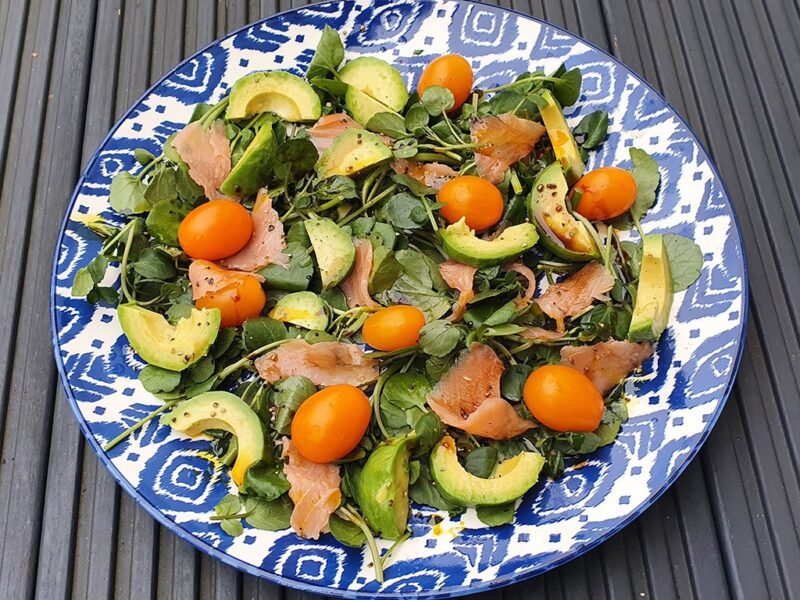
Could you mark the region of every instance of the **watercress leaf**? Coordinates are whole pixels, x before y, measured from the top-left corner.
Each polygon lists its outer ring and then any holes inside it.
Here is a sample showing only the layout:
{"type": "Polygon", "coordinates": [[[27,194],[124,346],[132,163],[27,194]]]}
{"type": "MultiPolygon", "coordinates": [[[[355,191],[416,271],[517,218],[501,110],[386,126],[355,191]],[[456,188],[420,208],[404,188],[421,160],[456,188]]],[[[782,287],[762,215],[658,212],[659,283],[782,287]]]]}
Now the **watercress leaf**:
{"type": "Polygon", "coordinates": [[[433,412],[425,412],[417,421],[414,427],[414,431],[417,439],[417,446],[414,453],[417,456],[428,454],[433,446],[441,439],[443,432],[443,426],[439,417],[433,412]]]}
{"type": "Polygon", "coordinates": [[[380,403],[381,416],[385,426],[392,430],[393,435],[413,429],[419,420],[427,411],[427,396],[432,391],[432,386],[426,377],[420,373],[398,373],[388,378],[381,392],[380,403]]]}
{"type": "Polygon", "coordinates": [[[144,194],[145,190],[144,186],[138,178],[127,171],[124,171],[117,174],[112,181],[110,188],[110,197],[109,199],[112,209],[121,214],[128,215],[145,212],[151,209],[151,203],[146,199],[144,194]]]}
{"type": "Polygon", "coordinates": [[[213,375],[215,370],[215,362],[213,357],[207,355],[192,366],[189,371],[189,376],[194,383],[200,383],[205,381],[213,375]]]}
{"type": "Polygon", "coordinates": [[[512,523],[514,519],[515,506],[515,502],[513,501],[505,504],[488,506],[478,506],[476,509],[476,514],[480,521],[491,527],[512,523]]]}
{"type": "Polygon", "coordinates": [[[369,120],[367,124],[367,130],[387,135],[393,138],[401,138],[408,135],[403,117],[396,113],[390,112],[381,112],[373,115],[369,120]]]}
{"type": "Polygon", "coordinates": [[[607,111],[601,109],[584,116],[577,126],[573,129],[573,133],[578,143],[585,149],[592,149],[598,147],[606,138],[608,126],[608,115],[607,111]]]}
{"type": "Polygon", "coordinates": [[[194,205],[205,197],[203,188],[194,181],[189,173],[189,167],[185,162],[180,161],[175,174],[176,178],[176,190],[179,197],[190,205],[194,205]]]}
{"type": "Polygon", "coordinates": [[[288,243],[283,252],[291,257],[288,266],[271,264],[257,272],[264,277],[264,283],[269,288],[290,291],[302,291],[307,289],[312,278],[314,270],[313,261],[306,248],[299,243],[288,243]]]}
{"type": "Polygon", "coordinates": [[[523,401],[523,391],[525,383],[533,368],[526,364],[517,364],[515,365],[510,365],[504,372],[501,378],[501,393],[502,397],[515,402],[523,401]]]}
{"type": "Polygon", "coordinates": [[[507,205],[506,210],[501,223],[501,228],[503,225],[508,226],[517,225],[525,222],[528,216],[527,203],[526,198],[523,196],[514,195],[509,201],[507,205]]]}
{"type": "Polygon", "coordinates": [[[134,150],[134,158],[140,165],[145,166],[154,160],[155,156],[145,148],[138,148],[134,150]]]}
{"type": "Polygon", "coordinates": [[[131,267],[137,274],[146,279],[165,280],[169,279],[175,276],[176,272],[175,265],[172,258],[162,250],[150,248],[145,248],[139,255],[138,259],[132,263],[131,267]]]}
{"type": "Polygon", "coordinates": [[[455,101],[453,94],[449,89],[439,86],[432,86],[425,89],[421,98],[422,103],[426,111],[432,116],[438,116],[454,107],[455,101]]]}
{"type": "Polygon", "coordinates": [[[558,81],[554,85],[554,94],[562,107],[571,106],[579,99],[582,78],[580,69],[574,68],[567,71],[560,76],[558,81]]]}
{"type": "Polygon", "coordinates": [[[231,151],[231,165],[235,166],[244,154],[247,148],[254,138],[255,134],[253,130],[248,128],[243,130],[238,134],[238,138],[231,151]]]}
{"type": "Polygon", "coordinates": [[[416,103],[411,106],[406,113],[405,120],[405,126],[407,130],[415,134],[419,133],[428,124],[430,117],[428,112],[422,104],[416,103]]]}
{"type": "Polygon", "coordinates": [[[244,530],[240,519],[227,519],[220,522],[220,525],[224,532],[233,537],[237,537],[243,534],[244,530]]]}
{"type": "Polygon", "coordinates": [[[393,143],[392,148],[394,157],[400,159],[406,159],[414,157],[418,152],[418,143],[416,138],[406,138],[397,140],[393,143]]]}
{"type": "Polygon", "coordinates": [[[301,221],[292,224],[287,232],[286,239],[287,244],[296,243],[307,249],[311,247],[311,242],[305,227],[305,223],[301,221]]]}
{"type": "Polygon", "coordinates": [[[582,326],[591,326],[588,330],[594,334],[591,339],[605,340],[612,339],[625,339],[630,325],[631,315],[630,309],[624,306],[609,303],[595,306],[581,317],[580,322],[582,326]]]}
{"type": "Polygon", "coordinates": [[[621,242],[622,249],[628,258],[628,263],[631,273],[631,275],[634,279],[639,277],[643,250],[641,242],[634,242],[627,240],[621,242]]]}
{"type": "Polygon", "coordinates": [[[489,478],[494,469],[498,459],[498,453],[497,449],[491,446],[485,446],[476,448],[467,454],[465,461],[465,468],[468,472],[477,477],[485,479],[489,478]]]}
{"type": "Polygon", "coordinates": [[[483,323],[484,325],[492,327],[504,324],[513,319],[516,314],[517,308],[513,301],[509,301],[489,316],[483,323]]]}
{"type": "Polygon", "coordinates": [[[200,119],[208,113],[215,105],[208,103],[202,102],[195,105],[191,116],[189,121],[190,123],[196,121],[200,119]]]}
{"type": "Polygon", "coordinates": [[[397,238],[397,233],[392,225],[382,222],[376,222],[372,230],[367,237],[372,243],[374,247],[382,246],[390,250],[394,249],[397,238]]]}
{"type": "Polygon", "coordinates": [[[509,89],[494,95],[490,101],[490,110],[491,114],[498,115],[506,113],[513,113],[518,117],[530,119],[535,118],[539,113],[539,108],[535,102],[522,91],[509,89]]]}
{"type": "Polygon", "coordinates": [[[81,298],[87,296],[94,287],[95,284],[87,266],[79,269],[74,276],[71,291],[72,297],[81,298]]]}
{"type": "Polygon", "coordinates": [[[338,288],[334,288],[329,290],[325,290],[320,293],[321,299],[332,308],[342,311],[348,310],[346,298],[343,292],[338,288]]]}
{"type": "Polygon", "coordinates": [[[341,98],[345,96],[349,86],[343,82],[337,80],[322,78],[324,77],[316,77],[309,80],[312,85],[317,88],[329,93],[334,96],[341,98]]]}
{"type": "Polygon", "coordinates": [[[283,494],[289,489],[290,485],[282,471],[275,467],[275,466],[264,461],[258,461],[247,469],[242,486],[242,492],[250,496],[255,496],[267,500],[275,500],[283,494]]]}
{"type": "Polygon", "coordinates": [[[162,146],[162,152],[167,160],[175,164],[178,164],[182,162],[180,156],[177,152],[172,144],[173,139],[178,133],[176,132],[167,137],[164,142],[162,146]]]}
{"type": "Polygon", "coordinates": [[[355,181],[349,177],[341,175],[337,175],[323,180],[315,187],[315,193],[318,198],[325,200],[331,200],[340,198],[345,199],[358,198],[358,193],[355,181]]]}
{"type": "Polygon", "coordinates": [[[178,230],[180,223],[192,209],[176,198],[158,201],[153,207],[146,219],[146,226],[148,233],[158,241],[166,245],[174,247],[179,247],[178,230]]]}
{"type": "Polygon", "coordinates": [[[360,217],[352,222],[350,225],[351,235],[358,238],[365,238],[372,230],[375,224],[376,220],[374,217],[360,217]]]}
{"type": "Polygon", "coordinates": [[[319,153],[313,143],[308,138],[293,138],[286,141],[278,147],[274,167],[274,171],[277,178],[288,183],[296,182],[313,169],[319,157],[319,153]]]}
{"type": "Polygon", "coordinates": [[[181,319],[190,317],[193,306],[188,303],[175,303],[167,311],[166,316],[169,322],[173,324],[177,323],[181,319]]]}
{"type": "Polygon", "coordinates": [[[344,59],[344,47],[338,32],[330,26],[326,25],[306,73],[306,78],[311,79],[320,77],[324,78],[335,73],[341,63],[344,59]]]}
{"type": "Polygon", "coordinates": [[[630,155],[633,162],[632,174],[637,186],[637,195],[633,205],[630,209],[630,213],[634,219],[641,220],[653,205],[656,199],[656,191],[659,185],[660,179],[660,175],[657,162],[643,150],[636,148],[630,148],[630,155]]]}
{"type": "Polygon", "coordinates": [[[185,394],[188,399],[198,395],[212,390],[218,384],[218,376],[213,375],[206,380],[198,383],[195,383],[186,388],[185,394]]]}
{"type": "Polygon", "coordinates": [[[244,519],[248,524],[260,530],[273,531],[277,531],[290,528],[290,520],[293,509],[293,505],[290,499],[286,495],[282,495],[274,500],[267,500],[260,498],[248,498],[245,502],[245,511],[251,513],[244,519]]]}
{"type": "Polygon", "coordinates": [[[111,305],[116,305],[119,301],[119,293],[115,288],[103,286],[95,286],[86,296],[87,301],[91,304],[105,303],[111,305]]]}
{"type": "Polygon", "coordinates": [[[267,345],[287,338],[288,334],[285,324],[281,321],[276,320],[268,317],[258,317],[244,321],[242,337],[244,344],[245,350],[250,352],[267,345]]]}
{"type": "Polygon", "coordinates": [[[167,166],[160,168],[156,167],[156,171],[149,181],[144,191],[144,195],[151,207],[157,203],[164,200],[174,200],[177,196],[177,182],[174,168],[167,166]]]}
{"type": "Polygon", "coordinates": [[[385,246],[381,245],[374,248],[372,269],[369,277],[368,286],[368,291],[372,296],[390,289],[400,275],[403,271],[403,267],[395,257],[394,252],[385,246]]]}
{"type": "Polygon", "coordinates": [[[414,484],[418,478],[420,474],[420,469],[421,469],[419,460],[413,460],[409,462],[409,484],[414,484]]]}
{"type": "Polygon", "coordinates": [[[521,333],[525,330],[525,327],[511,323],[503,324],[487,328],[484,334],[487,337],[499,337],[511,335],[515,335],[521,333]]]}
{"type": "Polygon", "coordinates": [[[336,337],[324,331],[316,330],[308,330],[303,337],[306,342],[313,345],[314,344],[324,342],[332,342],[337,341],[336,337]]]}
{"type": "Polygon", "coordinates": [[[393,173],[392,178],[394,182],[409,189],[413,195],[420,197],[422,196],[433,195],[437,193],[436,189],[431,187],[427,186],[406,174],[400,173],[393,173]]]}
{"type": "Polygon", "coordinates": [[[447,287],[438,270],[438,264],[428,256],[415,250],[404,249],[397,251],[395,255],[397,259],[403,266],[403,273],[395,282],[391,289],[383,294],[386,300],[385,304],[412,304],[421,310],[429,321],[437,319],[447,312],[452,304],[449,297],[443,293],[447,287]]]}
{"type": "Polygon", "coordinates": [[[699,278],[703,265],[703,254],[699,246],[692,240],[683,236],[674,234],[664,234],[663,239],[667,251],[672,281],[672,292],[679,292],[688,288],[699,278]]]}
{"type": "Polygon", "coordinates": [[[390,222],[396,227],[401,229],[412,230],[420,227],[427,223],[427,213],[424,207],[422,199],[406,192],[402,192],[391,197],[384,203],[379,213],[381,218],[390,222]]]}
{"type": "Polygon", "coordinates": [[[239,514],[241,507],[241,499],[238,495],[228,494],[221,499],[219,503],[215,506],[214,510],[216,514],[222,516],[239,514]]]}
{"type": "Polygon", "coordinates": [[[599,426],[595,433],[598,436],[599,446],[604,446],[613,443],[617,436],[621,425],[621,418],[611,410],[605,409],[604,413],[599,426]]]}
{"type": "Polygon", "coordinates": [[[428,376],[434,382],[438,382],[442,377],[452,366],[456,358],[451,354],[443,357],[430,357],[425,362],[425,371],[428,376]]]}
{"type": "Polygon", "coordinates": [[[295,412],[305,400],[318,390],[308,378],[301,376],[292,376],[276,384],[273,402],[277,409],[274,424],[274,429],[278,434],[286,435],[290,433],[291,421],[295,412]]]}
{"type": "Polygon", "coordinates": [[[150,393],[171,392],[181,384],[181,374],[177,372],[165,369],[152,365],[146,365],[139,373],[138,377],[144,388],[150,393]]]}
{"type": "Polygon", "coordinates": [[[362,547],[366,542],[366,538],[363,532],[357,525],[346,519],[341,518],[335,512],[329,516],[329,529],[334,538],[341,543],[347,546],[358,548],[362,547]]]}
{"type": "Polygon", "coordinates": [[[452,352],[463,338],[463,331],[449,322],[444,320],[437,320],[426,324],[420,331],[420,339],[419,344],[422,351],[431,356],[439,357],[443,357],[452,352]]]}

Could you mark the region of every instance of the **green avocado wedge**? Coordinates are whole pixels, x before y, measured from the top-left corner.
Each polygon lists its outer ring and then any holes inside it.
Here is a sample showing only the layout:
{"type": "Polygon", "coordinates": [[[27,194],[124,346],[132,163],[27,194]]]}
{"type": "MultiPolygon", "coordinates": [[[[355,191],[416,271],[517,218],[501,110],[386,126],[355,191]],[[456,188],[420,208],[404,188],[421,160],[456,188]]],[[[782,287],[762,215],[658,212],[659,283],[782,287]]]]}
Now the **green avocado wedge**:
{"type": "Polygon", "coordinates": [[[328,324],[328,317],[325,311],[324,303],[318,295],[309,291],[299,291],[282,296],[269,314],[271,318],[296,325],[311,330],[325,330],[328,324]]]}
{"type": "Polygon", "coordinates": [[[229,174],[220,186],[220,190],[228,196],[243,197],[255,194],[267,181],[270,171],[270,166],[277,150],[277,144],[274,137],[271,123],[267,123],[261,127],[229,174]]]}
{"type": "Polygon", "coordinates": [[[377,135],[368,131],[361,129],[352,128],[345,131],[336,137],[330,147],[323,151],[316,165],[316,171],[319,178],[324,179],[337,175],[352,176],[366,168],[388,160],[392,158],[392,151],[377,135]]]}
{"type": "Polygon", "coordinates": [[[220,327],[221,315],[219,309],[197,309],[193,308],[189,317],[179,320],[176,325],[172,325],[160,314],[133,304],[121,304],[118,308],[118,314],[121,326],[131,345],[140,357],[150,364],[173,371],[182,371],[198,361],[206,355],[217,336],[220,327]]]}
{"type": "Polygon", "coordinates": [[[474,231],[467,226],[465,220],[461,220],[439,232],[445,253],[452,259],[462,263],[479,268],[501,264],[514,258],[533,247],[539,239],[535,226],[529,223],[525,223],[509,227],[493,240],[485,240],[477,237],[474,231]]]}
{"type": "Polygon", "coordinates": [[[238,451],[236,460],[231,470],[231,477],[238,486],[242,484],[247,469],[253,464],[261,460],[264,452],[264,431],[260,419],[248,405],[236,395],[222,391],[205,392],[185,401],[161,418],[162,423],[170,425],[173,429],[194,437],[210,429],[227,431],[236,436],[238,451]]]}
{"type": "MultiPolygon", "coordinates": [[[[368,96],[384,106],[384,111],[388,110],[396,112],[402,111],[408,100],[409,94],[405,83],[400,72],[385,61],[376,57],[362,56],[347,63],[339,72],[340,80],[368,96]]],[[[359,120],[354,114],[355,120],[359,120]]]]}
{"type": "Polygon", "coordinates": [[[574,185],[583,175],[585,166],[581,158],[580,152],[571,130],[565,119],[562,109],[557,100],[549,90],[544,90],[541,95],[545,105],[539,110],[554,151],[555,156],[564,170],[569,185],[574,185]]]}
{"type": "Polygon", "coordinates": [[[672,279],[667,251],[661,234],[648,234],[643,237],[642,258],[635,305],[629,328],[628,339],[635,342],[657,341],[666,327],[672,302],[672,279]]]}
{"type": "Polygon", "coordinates": [[[409,509],[409,448],[410,440],[408,436],[386,440],[378,445],[372,452],[359,476],[357,486],[357,501],[370,527],[386,539],[397,540],[406,532],[409,509]]]}
{"type": "Polygon", "coordinates": [[[319,97],[311,86],[301,78],[291,73],[283,71],[272,71],[270,72],[256,72],[237,80],[232,89],[226,115],[226,120],[234,120],[248,118],[257,114],[271,112],[290,122],[315,121],[321,117],[321,102],[319,97]]]}
{"type": "Polygon", "coordinates": [[[349,235],[330,219],[312,219],[305,222],[306,231],[311,241],[320,273],[323,289],[327,290],[337,285],[348,276],[353,267],[355,260],[355,247],[349,235]]]}
{"type": "Polygon", "coordinates": [[[523,452],[498,464],[490,478],[484,479],[471,474],[458,461],[455,442],[451,436],[444,436],[432,451],[430,461],[431,474],[441,494],[448,499],[462,506],[480,506],[505,504],[521,497],[538,481],[540,472],[545,460],[543,456],[537,452],[523,452]]]}
{"type": "Polygon", "coordinates": [[[568,185],[560,163],[554,162],[544,169],[534,180],[529,201],[529,215],[541,237],[542,245],[554,254],[565,259],[575,261],[589,261],[599,258],[599,251],[586,225],[574,217],[567,208],[566,201],[568,185]]]}

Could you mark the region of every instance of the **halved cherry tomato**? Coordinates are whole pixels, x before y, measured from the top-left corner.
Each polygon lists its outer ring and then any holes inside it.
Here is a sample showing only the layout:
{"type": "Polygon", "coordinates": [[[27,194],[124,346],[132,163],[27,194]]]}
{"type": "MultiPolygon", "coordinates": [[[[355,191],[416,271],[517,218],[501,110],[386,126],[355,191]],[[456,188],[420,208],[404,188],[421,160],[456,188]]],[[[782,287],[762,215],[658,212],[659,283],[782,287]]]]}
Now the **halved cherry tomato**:
{"type": "Polygon", "coordinates": [[[235,202],[226,200],[212,200],[192,210],[180,223],[178,235],[181,246],[186,254],[197,259],[216,260],[228,257],[238,252],[251,238],[253,231],[253,223],[250,213],[241,205],[235,202]]]}
{"type": "Polygon", "coordinates": [[[616,167],[602,167],[585,174],[575,185],[575,189],[582,192],[576,211],[587,219],[594,221],[599,221],[613,218],[621,215],[628,211],[635,201],[637,193],[637,185],[632,175],[629,171],[616,167]]]}
{"type": "Polygon", "coordinates": [[[524,388],[524,402],[537,421],[554,430],[564,432],[588,432],[596,430],[600,423],[604,409],[603,398],[590,379],[578,371],[564,365],[545,365],[534,370],[527,379],[524,388]]]}
{"type": "Polygon", "coordinates": [[[471,93],[474,77],[470,64],[462,56],[454,54],[448,54],[439,57],[430,62],[424,70],[419,80],[417,91],[421,98],[426,88],[434,86],[439,86],[447,88],[452,92],[455,102],[452,110],[456,110],[462,106],[471,93]]]}
{"type": "Polygon", "coordinates": [[[486,229],[494,225],[501,219],[503,212],[503,202],[502,195],[498,188],[488,181],[476,176],[466,175],[453,178],[440,189],[437,197],[438,201],[445,205],[440,210],[440,214],[450,223],[456,223],[463,217],[469,227],[477,231],[486,229]]]}
{"type": "Polygon", "coordinates": [[[425,316],[420,310],[413,306],[403,305],[396,305],[379,310],[368,317],[362,328],[362,335],[367,344],[381,351],[392,351],[413,346],[418,343],[421,329],[425,324],[425,316]]]}
{"type": "Polygon", "coordinates": [[[218,308],[221,313],[221,326],[226,327],[238,326],[248,319],[259,316],[266,303],[266,295],[258,279],[248,275],[217,291],[209,292],[204,296],[196,300],[195,304],[197,308],[218,308]]]}
{"type": "Polygon", "coordinates": [[[369,399],[360,389],[348,384],[341,384],[328,387],[314,394],[303,402],[295,414],[291,424],[291,436],[293,445],[308,460],[317,463],[326,463],[343,458],[357,446],[364,435],[369,424],[371,413],[369,399]]]}

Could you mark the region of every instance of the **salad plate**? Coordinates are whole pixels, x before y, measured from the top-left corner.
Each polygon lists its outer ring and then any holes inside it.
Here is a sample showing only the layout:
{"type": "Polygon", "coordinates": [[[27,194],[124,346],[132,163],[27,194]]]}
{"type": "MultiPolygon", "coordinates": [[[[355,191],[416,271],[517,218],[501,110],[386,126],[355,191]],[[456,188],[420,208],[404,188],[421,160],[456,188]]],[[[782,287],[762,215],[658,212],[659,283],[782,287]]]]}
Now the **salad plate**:
{"type": "MultiPolygon", "coordinates": [[[[641,514],[671,485],[698,451],[716,421],[731,390],[742,351],[747,313],[747,274],[736,217],[717,170],[686,123],[652,87],[608,54],[562,29],[513,11],[478,3],[447,0],[341,0],[294,9],[257,22],[220,39],[176,67],[142,96],[113,128],[85,169],[68,207],[54,259],[51,298],[52,333],[57,366],[71,406],[90,445],[121,486],[161,524],[203,552],[241,570],[291,588],[341,597],[450,597],[496,588],[541,574],[597,546],[641,514]],[[668,324],[647,367],[624,385],[628,417],[613,442],[596,450],[556,479],[543,478],[519,501],[512,522],[489,528],[471,510],[456,515],[413,504],[409,521],[411,536],[394,550],[381,583],[375,579],[368,549],[343,546],[327,533],[318,539],[303,539],[290,529],[270,531],[249,527],[234,537],[209,516],[234,485],[206,440],[179,435],[158,418],[140,421],[164,404],[145,390],[138,376],[143,364],[127,342],[115,307],[72,296],[74,277],[98,255],[104,242],[91,232],[93,218],[120,227],[126,220],[112,210],[109,199],[113,177],[136,168],[142,148],[157,156],[166,140],[188,123],[197,104],[219,102],[239,79],[255,71],[283,70],[304,76],[326,26],[341,34],[348,61],[361,56],[380,57],[398,70],[411,91],[431,59],[450,52],[466,57],[481,90],[502,85],[527,72],[581,69],[581,97],[564,112],[572,128],[594,111],[608,111],[608,138],[588,157],[587,170],[604,165],[631,166],[631,148],[641,149],[657,161],[661,179],[655,203],[641,224],[643,232],[673,233],[695,240],[703,259],[697,283],[674,295],[668,324]],[[141,422],[125,442],[104,450],[109,442],[141,422]]],[[[119,269],[112,263],[99,283],[106,289],[119,286],[119,269]]],[[[392,543],[379,541],[385,551],[392,543]]]]}

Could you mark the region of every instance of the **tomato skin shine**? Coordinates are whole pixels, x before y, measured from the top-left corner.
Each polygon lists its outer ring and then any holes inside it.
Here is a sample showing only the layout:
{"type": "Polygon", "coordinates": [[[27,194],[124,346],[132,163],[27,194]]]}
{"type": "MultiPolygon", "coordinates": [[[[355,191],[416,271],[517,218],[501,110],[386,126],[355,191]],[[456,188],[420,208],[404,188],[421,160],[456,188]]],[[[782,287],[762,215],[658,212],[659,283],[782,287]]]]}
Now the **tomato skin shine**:
{"type": "Polygon", "coordinates": [[[250,213],[238,203],[227,200],[212,200],[193,209],[180,223],[178,235],[181,246],[185,253],[194,259],[218,260],[236,254],[251,238],[253,231],[253,223],[250,213]]]}
{"type": "Polygon", "coordinates": [[[545,365],[534,370],[527,379],[524,388],[524,402],[536,420],[554,430],[564,432],[590,432],[596,430],[600,423],[604,410],[604,403],[601,395],[589,379],[578,371],[564,365],[545,365]]]}
{"type": "Polygon", "coordinates": [[[420,310],[413,306],[403,305],[396,305],[379,310],[368,317],[362,328],[362,335],[367,344],[381,351],[392,351],[413,346],[418,343],[421,329],[425,324],[425,316],[420,310]]]}
{"type": "Polygon", "coordinates": [[[210,292],[195,301],[196,308],[218,308],[221,313],[221,327],[227,327],[240,326],[246,320],[259,316],[266,303],[266,295],[260,283],[255,277],[248,276],[243,279],[214,292],[210,292]]]}
{"type": "Polygon", "coordinates": [[[438,191],[437,200],[445,205],[440,209],[440,214],[451,224],[456,223],[463,217],[470,228],[479,231],[486,229],[498,223],[503,215],[503,199],[500,190],[490,182],[480,177],[469,175],[463,175],[450,180],[438,191]]]}
{"type": "Polygon", "coordinates": [[[417,90],[420,98],[426,89],[433,86],[445,87],[452,92],[455,102],[452,110],[458,110],[471,94],[474,77],[471,66],[467,60],[460,55],[448,54],[439,57],[430,62],[424,70],[419,80],[417,90]]]}
{"type": "Polygon", "coordinates": [[[293,445],[308,460],[317,463],[327,463],[343,458],[358,446],[368,427],[371,415],[369,399],[360,389],[348,384],[340,384],[328,387],[314,394],[305,401],[296,412],[291,425],[291,436],[293,445]]]}
{"type": "Polygon", "coordinates": [[[617,167],[601,167],[586,174],[575,184],[575,189],[582,192],[576,211],[587,219],[594,221],[601,221],[617,217],[627,212],[636,200],[637,186],[632,174],[628,171],[617,167]]]}

